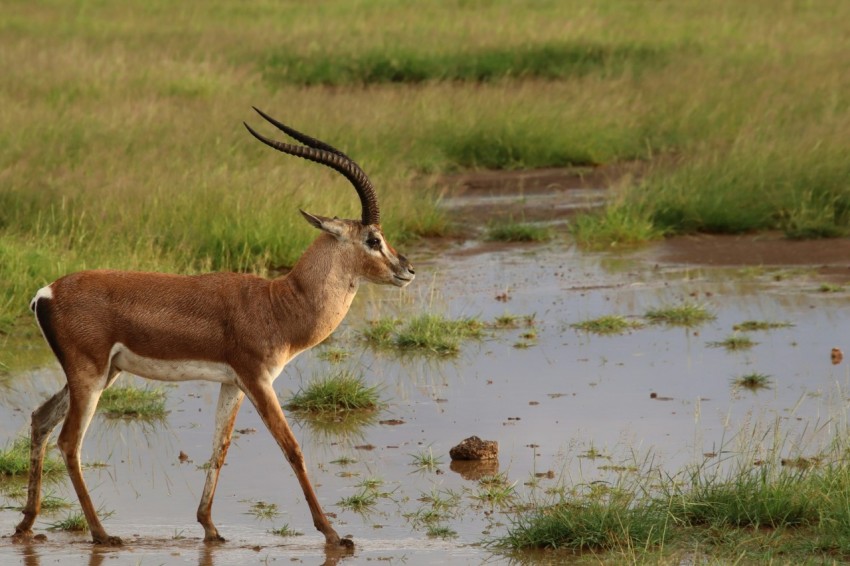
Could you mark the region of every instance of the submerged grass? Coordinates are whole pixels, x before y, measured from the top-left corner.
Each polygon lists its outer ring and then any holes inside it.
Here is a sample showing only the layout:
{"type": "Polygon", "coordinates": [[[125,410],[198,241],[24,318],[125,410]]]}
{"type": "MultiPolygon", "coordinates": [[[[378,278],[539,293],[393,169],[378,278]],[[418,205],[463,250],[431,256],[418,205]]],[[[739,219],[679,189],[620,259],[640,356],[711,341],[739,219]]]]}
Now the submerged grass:
{"type": "Polygon", "coordinates": [[[733,326],[733,330],[737,332],[758,331],[792,327],[793,323],[786,321],[752,320],[748,320],[733,326]]]}
{"type": "Polygon", "coordinates": [[[569,325],[574,328],[585,332],[603,335],[608,335],[621,334],[630,330],[641,328],[643,325],[640,321],[634,320],[618,315],[607,315],[594,319],[590,319],[569,325]]]}
{"type": "Polygon", "coordinates": [[[737,386],[752,390],[756,390],[770,387],[772,381],[770,375],[757,372],[750,372],[734,379],[733,382],[737,386]]]}
{"type": "Polygon", "coordinates": [[[720,341],[709,342],[708,345],[714,347],[724,348],[731,351],[746,350],[751,348],[758,344],[753,339],[746,335],[733,334],[720,341]]]}

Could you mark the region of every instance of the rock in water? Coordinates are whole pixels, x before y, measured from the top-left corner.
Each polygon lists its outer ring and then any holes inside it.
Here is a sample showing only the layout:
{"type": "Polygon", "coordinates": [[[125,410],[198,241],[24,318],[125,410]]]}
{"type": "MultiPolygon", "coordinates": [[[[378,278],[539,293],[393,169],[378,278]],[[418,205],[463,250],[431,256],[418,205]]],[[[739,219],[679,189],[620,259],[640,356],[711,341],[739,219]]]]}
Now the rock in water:
{"type": "Polygon", "coordinates": [[[495,441],[483,440],[476,436],[471,436],[452,448],[449,453],[452,460],[485,460],[496,459],[498,456],[498,443],[495,441]]]}

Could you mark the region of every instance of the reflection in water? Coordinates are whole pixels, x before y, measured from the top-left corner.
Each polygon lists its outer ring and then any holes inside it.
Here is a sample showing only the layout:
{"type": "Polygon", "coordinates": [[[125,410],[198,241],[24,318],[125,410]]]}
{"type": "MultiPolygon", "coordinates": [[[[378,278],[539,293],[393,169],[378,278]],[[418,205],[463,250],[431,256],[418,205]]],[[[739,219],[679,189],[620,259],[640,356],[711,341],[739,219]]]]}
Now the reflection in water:
{"type": "MultiPolygon", "coordinates": [[[[56,543],[39,540],[14,541],[13,545],[23,566],[41,566],[48,563],[55,563],[58,551],[63,564],[85,564],[89,566],[101,566],[107,563],[130,563],[121,559],[130,559],[133,564],[144,563],[144,555],[152,552],[159,556],[170,555],[175,563],[182,557],[185,551],[197,548],[197,566],[208,566],[254,562],[266,552],[272,559],[277,549],[258,546],[249,548],[235,548],[231,545],[218,543],[193,542],[190,546],[162,540],[152,541],[137,540],[122,547],[109,547],[74,541],[74,543],[58,549],[56,543]]],[[[285,552],[287,561],[326,566],[335,566],[354,556],[356,550],[348,548],[334,548],[324,547],[323,551],[318,548],[305,550],[304,554],[285,552]]],[[[187,563],[182,558],[180,563],[187,563]]]]}
{"type": "Polygon", "coordinates": [[[498,475],[499,471],[499,463],[498,459],[490,459],[486,460],[452,460],[450,464],[450,469],[454,472],[458,473],[463,479],[468,480],[477,481],[484,477],[498,475]]]}
{"type": "Polygon", "coordinates": [[[373,410],[354,410],[348,411],[317,413],[311,413],[303,411],[293,411],[289,413],[288,418],[303,431],[301,444],[316,447],[334,445],[341,445],[347,448],[351,448],[356,444],[363,443],[366,437],[367,429],[377,423],[380,412],[373,410]]]}

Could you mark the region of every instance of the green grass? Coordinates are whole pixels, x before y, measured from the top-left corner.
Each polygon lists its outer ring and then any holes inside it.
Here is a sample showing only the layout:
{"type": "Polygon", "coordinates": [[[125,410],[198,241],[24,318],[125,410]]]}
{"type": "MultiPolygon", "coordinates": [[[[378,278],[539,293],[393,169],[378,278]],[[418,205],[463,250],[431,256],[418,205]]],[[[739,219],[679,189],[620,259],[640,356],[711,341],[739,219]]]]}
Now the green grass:
{"type": "Polygon", "coordinates": [[[317,354],[318,358],[333,363],[339,363],[345,360],[351,356],[351,352],[340,348],[330,347],[326,348],[322,348],[317,354]]]}
{"type": "Polygon", "coordinates": [[[383,481],[376,478],[370,478],[360,482],[357,486],[360,491],[350,496],[343,498],[336,504],[343,508],[362,513],[370,511],[378,502],[379,498],[384,498],[391,497],[391,493],[383,492],[379,489],[383,486],[383,481]]]}
{"type": "Polygon", "coordinates": [[[277,504],[263,501],[256,501],[251,502],[249,510],[245,513],[254,517],[259,520],[271,520],[280,515],[280,512],[277,504]]]}
{"type": "Polygon", "coordinates": [[[337,502],[337,506],[357,512],[363,512],[369,510],[377,504],[378,500],[378,496],[373,490],[367,489],[362,489],[360,492],[344,498],[337,502]]]}
{"type": "Polygon", "coordinates": [[[390,348],[394,343],[397,329],[401,324],[400,319],[390,318],[383,318],[370,321],[368,327],[362,331],[362,336],[371,346],[381,348],[390,348]]]}
{"type": "Polygon", "coordinates": [[[571,233],[577,242],[581,245],[588,248],[604,248],[613,249],[632,246],[663,237],[668,231],[653,222],[648,213],[645,206],[619,200],[615,200],[600,211],[592,212],[577,216],[570,226],[571,233]]]}
{"type": "Polygon", "coordinates": [[[370,322],[370,326],[361,334],[371,346],[379,348],[394,348],[403,351],[417,351],[435,353],[441,355],[453,355],[458,353],[463,340],[477,339],[483,336],[484,324],[479,320],[472,318],[449,319],[441,315],[424,313],[403,324],[396,319],[381,319],[370,322]]]}
{"type": "Polygon", "coordinates": [[[693,302],[683,302],[676,305],[666,305],[650,309],[644,315],[646,319],[653,323],[687,327],[696,326],[715,319],[716,315],[710,311],[706,305],[693,302]]]}
{"type": "Polygon", "coordinates": [[[442,460],[438,455],[434,455],[433,450],[429,446],[427,450],[423,450],[417,453],[410,454],[412,460],[411,464],[421,471],[432,471],[436,469],[442,464],[442,460]]]}
{"type": "Polygon", "coordinates": [[[340,370],[327,376],[313,380],[305,387],[298,390],[284,406],[288,410],[318,413],[331,413],[343,411],[376,411],[384,405],[380,397],[380,386],[367,386],[362,377],[347,370],[340,370]]]}
{"type": "Polygon", "coordinates": [[[720,341],[709,342],[708,345],[714,347],[724,348],[731,351],[747,350],[759,344],[746,335],[733,334],[720,341]]]}
{"type": "Polygon", "coordinates": [[[743,332],[767,330],[782,328],[792,327],[793,323],[786,321],[768,321],[748,320],[733,326],[733,330],[737,332],[743,332]]]}
{"type": "Polygon", "coordinates": [[[498,475],[486,476],[478,480],[478,487],[476,492],[473,497],[478,500],[496,506],[503,506],[512,502],[516,495],[515,487],[517,482],[509,482],[506,474],[496,474],[498,475]]]}
{"type": "MultiPolygon", "coordinates": [[[[13,441],[0,451],[0,476],[22,476],[27,474],[29,470],[30,456],[30,439],[27,437],[19,437],[13,441]]],[[[43,461],[43,473],[50,474],[65,470],[64,462],[58,457],[54,455],[52,450],[48,450],[43,461]]]]}
{"type": "Polygon", "coordinates": [[[303,533],[290,528],[288,524],[284,524],[284,525],[278,528],[270,530],[270,533],[278,536],[285,537],[289,537],[302,536],[303,533]]]}
{"type": "Polygon", "coordinates": [[[553,559],[570,557],[574,551],[591,552],[597,562],[679,563],[684,557],[704,557],[713,563],[746,562],[819,563],[845,560],[850,551],[850,513],[848,505],[850,489],[850,466],[847,461],[846,429],[839,430],[812,456],[800,456],[798,441],[790,442],[775,430],[754,430],[736,434],[734,443],[725,443],[722,451],[672,474],[656,469],[649,458],[626,471],[613,475],[610,481],[588,483],[572,482],[551,490],[548,499],[535,495],[524,495],[514,505],[507,531],[490,540],[492,546],[503,551],[542,548],[565,552],[549,554],[553,559]]]}
{"type": "Polygon", "coordinates": [[[603,335],[612,335],[621,334],[630,330],[641,328],[643,325],[640,321],[634,320],[618,315],[607,315],[594,319],[590,319],[569,325],[574,328],[585,332],[603,335]]]}
{"type": "Polygon", "coordinates": [[[139,388],[131,386],[122,386],[114,385],[102,393],[98,406],[98,411],[108,417],[117,418],[162,419],[167,413],[165,408],[166,396],[165,390],[158,388],[139,388]]]}
{"type": "Polygon", "coordinates": [[[49,524],[47,529],[56,531],[79,532],[88,531],[88,525],[84,515],[81,511],[67,513],[66,517],[60,520],[49,524]]]}
{"type": "Polygon", "coordinates": [[[264,3],[242,6],[130,1],[90,11],[82,1],[17,5],[0,24],[0,63],[5,79],[0,88],[0,230],[0,333],[33,327],[26,305],[36,289],[68,271],[98,267],[190,272],[231,269],[261,273],[293,263],[316,233],[295,210],[357,218],[357,199],[344,179],[324,169],[271,151],[252,140],[241,126],[253,103],[356,157],[373,179],[381,199],[384,231],[397,248],[418,235],[441,235],[451,228],[439,206],[439,174],[465,168],[505,169],[642,162],[641,173],[617,186],[606,209],[574,218],[570,230],[582,245],[611,248],[678,233],[782,230],[791,238],[840,236],[850,234],[850,168],[845,149],[850,113],[844,94],[850,90],[849,5],[839,0],[776,3],[770,0],[703,2],[692,0],[646,9],[624,0],[525,3],[509,0],[482,8],[478,2],[437,1],[426,4],[325,2],[320,5],[264,3]]]}
{"type": "Polygon", "coordinates": [[[765,388],[769,388],[772,382],[770,375],[757,372],[750,372],[734,379],[733,382],[736,386],[752,390],[755,390],[765,388]]]}
{"type": "Polygon", "coordinates": [[[331,85],[387,83],[419,83],[425,81],[462,81],[483,82],[501,79],[527,79],[531,78],[562,79],[586,75],[590,73],[619,74],[631,68],[661,65],[666,58],[667,47],[662,46],[575,41],[571,42],[555,42],[537,45],[532,44],[471,50],[465,49],[441,53],[427,52],[411,49],[382,49],[358,53],[353,57],[342,57],[337,53],[319,52],[306,55],[290,49],[274,51],[267,59],[263,71],[264,78],[275,85],[289,83],[301,85],[331,85]]]}
{"type": "Polygon", "coordinates": [[[487,231],[487,239],[494,241],[509,242],[539,242],[548,240],[553,237],[553,232],[551,228],[547,226],[521,222],[507,221],[502,222],[494,222],[489,225],[487,231]]]}
{"type": "Polygon", "coordinates": [[[497,316],[491,325],[494,329],[516,329],[524,327],[531,328],[536,324],[536,315],[515,315],[507,312],[502,315],[497,316]]]}
{"type": "Polygon", "coordinates": [[[438,525],[432,524],[427,526],[427,536],[431,538],[440,538],[444,539],[457,537],[457,532],[447,526],[443,525],[438,525]]]}

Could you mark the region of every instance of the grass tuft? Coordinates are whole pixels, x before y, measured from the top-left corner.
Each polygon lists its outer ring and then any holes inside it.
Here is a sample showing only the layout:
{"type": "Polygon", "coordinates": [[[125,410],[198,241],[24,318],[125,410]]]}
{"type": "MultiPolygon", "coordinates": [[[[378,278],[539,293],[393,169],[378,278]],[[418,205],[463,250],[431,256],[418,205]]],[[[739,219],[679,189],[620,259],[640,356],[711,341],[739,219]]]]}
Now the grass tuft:
{"type": "Polygon", "coordinates": [[[138,388],[130,386],[114,386],[103,391],[98,406],[98,411],[111,418],[163,419],[166,415],[165,407],[166,395],[164,390],[160,388],[138,388]]]}
{"type": "Polygon", "coordinates": [[[273,529],[269,531],[272,534],[283,537],[291,537],[302,536],[303,533],[290,528],[288,524],[285,524],[277,529],[273,529]]]}
{"type": "Polygon", "coordinates": [[[632,506],[629,497],[613,494],[605,497],[589,497],[535,509],[529,513],[522,513],[515,517],[506,535],[497,541],[497,545],[512,549],[546,548],[553,549],[559,548],[577,551],[613,551],[626,552],[634,548],[651,548],[663,540],[663,526],[664,516],[659,509],[646,506],[632,506]]]}
{"type": "Polygon", "coordinates": [[[245,513],[252,516],[259,520],[271,520],[280,515],[280,512],[277,504],[263,501],[255,501],[251,503],[249,510],[245,513]]]}
{"type": "Polygon", "coordinates": [[[88,530],[88,525],[84,515],[81,511],[68,513],[64,519],[54,522],[48,525],[48,530],[74,532],[82,532],[88,530]]]}
{"type": "Polygon", "coordinates": [[[337,502],[338,506],[357,512],[363,512],[369,510],[377,504],[378,498],[378,494],[372,489],[365,488],[355,494],[344,498],[337,502]]]}
{"type": "Polygon", "coordinates": [[[733,382],[736,386],[752,390],[755,390],[770,387],[772,381],[770,375],[756,372],[752,372],[733,379],[733,382]]]}
{"type": "Polygon", "coordinates": [[[721,341],[708,342],[708,345],[712,347],[724,348],[731,351],[747,350],[758,344],[748,336],[736,334],[728,337],[721,341]]]}
{"type": "Polygon", "coordinates": [[[651,309],[646,312],[644,316],[651,322],[677,326],[695,326],[715,319],[716,315],[709,310],[707,306],[693,302],[684,302],[676,305],[663,306],[651,309]]]}
{"type": "Polygon", "coordinates": [[[362,377],[346,370],[340,370],[328,376],[313,380],[305,387],[298,390],[284,407],[289,410],[316,413],[324,413],[344,411],[376,411],[384,405],[380,398],[380,390],[378,386],[367,386],[362,377]]]}
{"type": "Polygon", "coordinates": [[[794,325],[790,322],[786,321],[766,321],[748,320],[733,326],[733,331],[740,332],[757,331],[791,327],[794,325]]]}
{"type": "Polygon", "coordinates": [[[484,324],[477,319],[467,318],[452,320],[439,315],[425,313],[412,319],[403,326],[395,319],[382,319],[371,322],[369,327],[363,332],[363,336],[371,346],[381,348],[396,348],[406,351],[422,351],[445,355],[453,355],[458,353],[463,340],[480,338],[483,334],[484,324]]]}
{"type": "Polygon", "coordinates": [[[608,335],[621,334],[630,330],[641,328],[644,325],[639,321],[629,319],[619,315],[608,315],[593,319],[587,320],[572,324],[571,327],[585,332],[603,335],[608,335]]]}
{"type": "MultiPolygon", "coordinates": [[[[27,437],[19,437],[0,451],[0,476],[20,476],[25,475],[29,472],[30,456],[30,439],[27,437]]],[[[53,454],[49,449],[44,458],[43,465],[43,473],[48,474],[65,470],[64,462],[53,454]]]]}
{"type": "Polygon", "coordinates": [[[430,446],[426,451],[424,450],[410,455],[412,458],[412,465],[416,466],[419,471],[429,471],[437,469],[442,463],[442,459],[438,456],[434,455],[430,446]]]}

